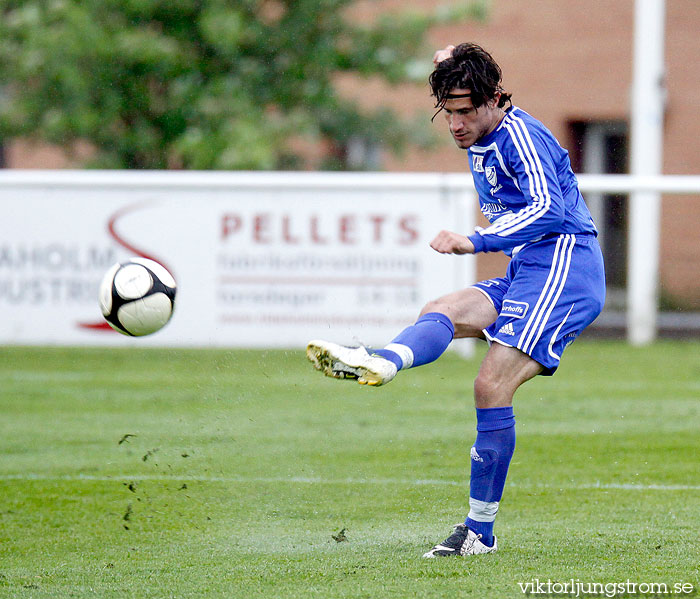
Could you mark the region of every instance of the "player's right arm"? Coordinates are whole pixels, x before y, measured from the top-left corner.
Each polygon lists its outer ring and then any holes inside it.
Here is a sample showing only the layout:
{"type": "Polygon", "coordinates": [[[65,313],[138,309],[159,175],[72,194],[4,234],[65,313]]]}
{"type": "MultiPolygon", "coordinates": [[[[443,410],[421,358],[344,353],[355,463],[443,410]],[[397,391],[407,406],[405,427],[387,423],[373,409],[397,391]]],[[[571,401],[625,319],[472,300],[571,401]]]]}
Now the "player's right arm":
{"type": "Polygon", "coordinates": [[[471,240],[466,236],[442,229],[430,244],[431,248],[440,253],[447,254],[456,254],[458,255],[474,253],[474,246],[471,240]]]}

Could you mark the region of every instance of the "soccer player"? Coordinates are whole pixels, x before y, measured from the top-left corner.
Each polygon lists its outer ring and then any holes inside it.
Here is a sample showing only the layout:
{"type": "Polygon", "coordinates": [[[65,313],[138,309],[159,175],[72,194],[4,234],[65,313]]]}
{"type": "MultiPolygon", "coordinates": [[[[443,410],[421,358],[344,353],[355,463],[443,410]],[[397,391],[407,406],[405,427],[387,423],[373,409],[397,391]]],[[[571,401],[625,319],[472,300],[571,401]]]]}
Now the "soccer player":
{"type": "Polygon", "coordinates": [[[457,147],[466,150],[482,212],[491,224],[470,234],[442,230],[429,245],[438,253],[455,254],[502,251],[511,257],[505,276],[483,281],[427,303],[414,324],[406,328],[383,349],[351,348],[324,341],[310,341],[306,352],[312,364],[328,376],[376,386],[388,383],[401,371],[437,360],[454,338],[474,337],[486,339],[490,344],[474,383],[477,436],[471,451],[469,511],[464,523],[456,525],[452,534],[423,555],[429,557],[489,553],[498,550],[493,528],[515,444],[515,423],[512,402],[516,389],[537,375],[552,375],[557,369],[563,351],[601,312],[605,295],[604,267],[597,232],[573,174],[567,153],[543,124],[511,103],[511,96],[501,88],[502,71],[491,55],[477,44],[467,43],[435,52],[435,67],[429,79],[438,112],[442,112],[457,147]]]}

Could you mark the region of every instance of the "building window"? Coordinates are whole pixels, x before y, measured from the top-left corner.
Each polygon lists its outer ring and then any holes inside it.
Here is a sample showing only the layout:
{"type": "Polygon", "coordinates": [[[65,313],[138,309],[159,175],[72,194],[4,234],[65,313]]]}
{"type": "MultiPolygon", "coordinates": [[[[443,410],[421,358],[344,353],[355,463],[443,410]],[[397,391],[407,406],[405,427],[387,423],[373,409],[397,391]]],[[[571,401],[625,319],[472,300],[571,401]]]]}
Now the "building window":
{"type": "MultiPolygon", "coordinates": [[[[628,124],[622,121],[587,121],[583,122],[571,122],[570,127],[573,141],[571,155],[573,168],[576,172],[590,174],[623,174],[628,172],[628,124]]],[[[626,283],[627,243],[628,201],[627,194],[589,193],[585,193],[585,199],[599,232],[599,237],[606,265],[606,278],[609,290],[613,292],[613,303],[615,289],[622,290],[626,283]]]]}
{"type": "Polygon", "coordinates": [[[379,170],[381,166],[381,149],[378,144],[358,136],[353,136],[348,141],[345,148],[345,153],[346,167],[350,170],[379,170]]]}
{"type": "Polygon", "coordinates": [[[360,136],[353,136],[344,142],[333,145],[324,159],[321,165],[321,170],[377,171],[381,170],[382,162],[382,147],[377,143],[360,136]]]}

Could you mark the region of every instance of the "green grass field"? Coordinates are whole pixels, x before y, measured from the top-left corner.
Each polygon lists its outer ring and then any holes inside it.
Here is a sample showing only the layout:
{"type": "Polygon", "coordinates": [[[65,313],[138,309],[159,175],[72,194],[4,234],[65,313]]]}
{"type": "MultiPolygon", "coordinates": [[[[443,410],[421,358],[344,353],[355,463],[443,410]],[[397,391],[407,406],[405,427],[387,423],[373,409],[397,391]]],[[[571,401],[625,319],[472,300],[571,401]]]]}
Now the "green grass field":
{"type": "Polygon", "coordinates": [[[484,347],[468,362],[450,353],[431,365],[403,374],[386,387],[376,389],[328,379],[313,371],[300,351],[131,350],[0,347],[0,597],[191,598],[232,597],[300,598],[523,597],[518,582],[579,580],[583,583],[685,583],[700,591],[700,343],[664,342],[639,350],[620,343],[583,341],[571,347],[556,377],[532,380],[515,396],[518,442],[496,528],[500,552],[468,559],[422,560],[420,554],[445,537],[466,514],[469,449],[476,433],[470,388],[484,347]]]}

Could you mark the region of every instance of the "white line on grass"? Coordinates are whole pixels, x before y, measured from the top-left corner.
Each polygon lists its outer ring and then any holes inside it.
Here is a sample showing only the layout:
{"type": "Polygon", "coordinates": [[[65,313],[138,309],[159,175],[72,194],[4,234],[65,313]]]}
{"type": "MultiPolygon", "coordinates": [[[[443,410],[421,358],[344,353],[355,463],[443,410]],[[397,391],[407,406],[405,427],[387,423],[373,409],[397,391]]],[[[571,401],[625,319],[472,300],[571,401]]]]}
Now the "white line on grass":
{"type": "MultiPolygon", "coordinates": [[[[467,480],[461,481],[434,479],[361,478],[349,478],[327,479],[319,477],[238,477],[194,475],[120,474],[111,476],[86,474],[60,475],[26,473],[24,474],[0,474],[0,481],[105,481],[182,481],[215,482],[239,484],[271,483],[316,484],[402,485],[407,486],[467,486],[467,480]]],[[[576,490],[608,489],[646,491],[650,490],[671,491],[700,490],[700,485],[661,484],[609,483],[596,482],[575,484],[521,483],[509,483],[508,487],[528,490],[549,489],[576,490]]]]}

